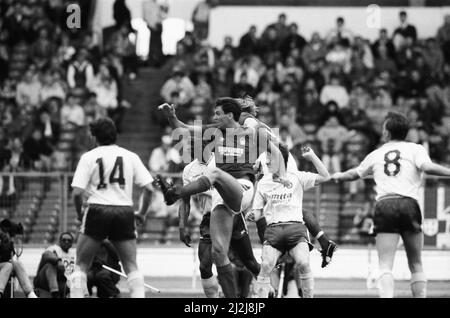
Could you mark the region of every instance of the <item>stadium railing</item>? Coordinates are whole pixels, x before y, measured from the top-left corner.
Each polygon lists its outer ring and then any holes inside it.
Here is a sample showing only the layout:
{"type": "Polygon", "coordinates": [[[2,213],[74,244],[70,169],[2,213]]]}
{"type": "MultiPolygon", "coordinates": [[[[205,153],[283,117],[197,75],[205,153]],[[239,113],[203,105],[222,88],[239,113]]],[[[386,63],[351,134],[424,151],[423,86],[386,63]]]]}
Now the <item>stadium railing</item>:
{"type": "MultiPolygon", "coordinates": [[[[55,242],[59,233],[66,230],[76,234],[79,225],[71,195],[72,172],[53,172],[49,173],[31,172],[15,172],[11,173],[0,173],[0,219],[7,218],[24,225],[24,243],[29,244],[46,244],[55,242]]],[[[365,244],[365,239],[356,228],[354,220],[356,215],[365,209],[370,202],[365,191],[359,190],[356,196],[349,197],[347,185],[330,183],[304,193],[304,208],[314,211],[322,227],[331,238],[342,244],[365,244]]],[[[425,245],[430,247],[445,248],[450,248],[450,178],[427,177],[420,204],[424,213],[424,221],[425,245]]],[[[149,211],[149,217],[143,227],[139,228],[139,243],[179,243],[177,215],[177,207],[168,207],[164,204],[161,193],[155,193],[149,211]]],[[[198,226],[201,216],[201,211],[194,211],[191,215],[194,220],[191,225],[194,239],[198,238],[198,226]]],[[[181,182],[181,173],[159,173],[166,178],[171,178],[173,182],[181,182]]],[[[250,222],[249,227],[251,239],[257,242],[256,226],[250,222]]],[[[134,191],[135,210],[138,209],[140,202],[139,191],[134,191]]],[[[151,173],[156,176],[156,171],[151,173]]]]}

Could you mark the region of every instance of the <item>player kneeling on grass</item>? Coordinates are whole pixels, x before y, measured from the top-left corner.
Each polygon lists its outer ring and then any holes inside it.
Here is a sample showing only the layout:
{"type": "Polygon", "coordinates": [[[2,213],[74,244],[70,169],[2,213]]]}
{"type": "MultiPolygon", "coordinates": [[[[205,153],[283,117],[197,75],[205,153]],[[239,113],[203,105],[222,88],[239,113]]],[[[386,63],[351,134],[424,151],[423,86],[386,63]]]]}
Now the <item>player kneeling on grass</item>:
{"type": "Polygon", "coordinates": [[[294,172],[285,172],[289,154],[286,146],[280,145],[280,152],[272,151],[268,157],[269,174],[264,176],[258,184],[253,204],[253,217],[258,220],[264,212],[268,225],[264,235],[261,270],[256,282],[256,291],[259,297],[266,299],[273,290],[270,283],[270,276],[279,257],[285,253],[289,253],[294,260],[296,269],[299,273],[303,298],[313,298],[314,281],[310,267],[308,236],[302,213],[303,192],[329,180],[330,176],[324,165],[311,149],[307,147],[303,148],[303,157],[312,162],[319,174],[298,171],[294,172]]]}

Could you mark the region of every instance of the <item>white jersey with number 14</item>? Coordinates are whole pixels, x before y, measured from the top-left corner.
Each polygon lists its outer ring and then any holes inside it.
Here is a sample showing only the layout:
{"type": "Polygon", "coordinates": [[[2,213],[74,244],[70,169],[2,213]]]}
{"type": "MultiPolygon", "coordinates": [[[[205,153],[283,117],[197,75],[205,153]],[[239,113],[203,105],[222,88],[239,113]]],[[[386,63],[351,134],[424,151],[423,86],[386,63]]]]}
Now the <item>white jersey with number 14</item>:
{"type": "Polygon", "coordinates": [[[423,184],[423,174],[421,168],[424,163],[432,162],[425,148],[421,145],[408,142],[396,142],[392,141],[385,144],[368,155],[355,170],[361,178],[372,175],[376,184],[377,200],[381,197],[394,194],[413,198],[418,201],[419,199],[419,191],[423,184]]]}
{"type": "Polygon", "coordinates": [[[122,206],[133,206],[132,196],[133,186],[134,183],[141,187],[143,187],[153,182],[153,178],[143,164],[139,157],[134,153],[116,145],[110,145],[106,146],[100,146],[82,155],[75,172],[71,187],[77,187],[85,190],[89,193],[88,203],[93,204],[122,206]]]}

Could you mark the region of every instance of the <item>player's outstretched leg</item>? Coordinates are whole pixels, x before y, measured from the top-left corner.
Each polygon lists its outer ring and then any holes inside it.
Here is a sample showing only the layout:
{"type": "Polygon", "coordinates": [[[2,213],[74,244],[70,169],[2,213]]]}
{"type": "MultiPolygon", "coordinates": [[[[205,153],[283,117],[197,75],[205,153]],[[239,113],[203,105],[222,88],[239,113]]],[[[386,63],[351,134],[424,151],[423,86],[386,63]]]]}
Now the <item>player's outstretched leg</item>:
{"type": "Polygon", "coordinates": [[[322,263],[321,267],[323,268],[327,266],[331,262],[333,255],[337,248],[337,244],[333,241],[328,238],[328,237],[321,228],[316,217],[314,215],[312,211],[304,209],[303,212],[303,217],[306,226],[308,230],[318,241],[321,247],[322,263]]]}
{"type": "Polygon", "coordinates": [[[130,298],[145,298],[145,292],[144,279],[143,274],[139,272],[136,259],[137,249],[136,239],[129,239],[131,240],[112,241],[112,242],[116,249],[122,264],[123,269],[127,275],[127,284],[130,291],[130,298]]]}
{"type": "Polygon", "coordinates": [[[87,293],[87,273],[92,263],[94,257],[97,253],[100,248],[101,242],[100,240],[96,240],[86,235],[81,233],[78,240],[76,251],[76,262],[75,271],[71,274],[70,281],[71,281],[70,288],[70,298],[83,298],[87,293]]]}
{"type": "Polygon", "coordinates": [[[213,210],[211,214],[210,226],[211,230],[212,253],[213,259],[217,269],[219,284],[221,285],[225,298],[237,298],[237,288],[235,285],[235,280],[231,263],[228,257],[229,248],[232,232],[234,215],[231,212],[225,205],[218,205],[213,210]]]}
{"type": "Polygon", "coordinates": [[[413,232],[403,232],[401,235],[404,243],[405,249],[407,255],[409,268],[411,272],[411,283],[410,285],[413,297],[416,298],[426,298],[427,292],[427,280],[423,269],[421,257],[421,252],[423,245],[423,235],[420,231],[419,233],[413,232]]]}
{"type": "Polygon", "coordinates": [[[394,233],[378,233],[376,237],[376,247],[378,252],[379,260],[379,266],[380,274],[378,283],[379,295],[382,298],[394,298],[394,278],[392,272],[395,255],[400,236],[394,233]]]}
{"type": "Polygon", "coordinates": [[[198,255],[200,264],[199,267],[202,285],[204,293],[207,298],[219,298],[219,284],[216,277],[213,275],[212,268],[213,263],[212,252],[212,245],[210,241],[200,240],[198,248],[198,255]]]}
{"type": "Polygon", "coordinates": [[[313,274],[310,267],[309,254],[309,246],[307,242],[300,242],[290,251],[290,255],[294,260],[296,264],[296,270],[298,273],[300,280],[300,286],[303,298],[313,298],[314,284],[313,274]]]}
{"type": "Polygon", "coordinates": [[[270,293],[274,291],[270,279],[271,274],[281,253],[280,251],[269,245],[264,245],[262,251],[262,260],[261,269],[256,282],[255,289],[256,287],[256,292],[259,298],[268,298],[270,293]]]}

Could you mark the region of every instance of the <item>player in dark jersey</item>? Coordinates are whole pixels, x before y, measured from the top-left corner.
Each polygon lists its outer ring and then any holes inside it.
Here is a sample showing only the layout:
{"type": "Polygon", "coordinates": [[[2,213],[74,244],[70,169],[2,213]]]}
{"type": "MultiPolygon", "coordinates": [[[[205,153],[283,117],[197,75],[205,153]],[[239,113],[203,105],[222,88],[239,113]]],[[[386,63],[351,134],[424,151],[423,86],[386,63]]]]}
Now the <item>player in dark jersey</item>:
{"type": "Polygon", "coordinates": [[[215,162],[216,168],[208,168],[206,175],[183,187],[168,187],[160,177],[156,179],[162,190],[167,204],[172,205],[179,199],[206,191],[213,186],[217,190],[212,199],[212,210],[210,223],[213,258],[217,268],[219,282],[226,298],[236,298],[237,295],[231,266],[228,256],[228,251],[232,232],[234,215],[249,210],[253,199],[255,175],[253,166],[260,153],[258,147],[252,147],[259,144],[263,145],[267,144],[271,145],[271,151],[280,151],[268,139],[263,130],[257,131],[240,125],[239,120],[241,113],[241,107],[235,99],[229,98],[223,98],[216,101],[214,121],[220,127],[220,131],[211,134],[215,136],[215,162]]]}

